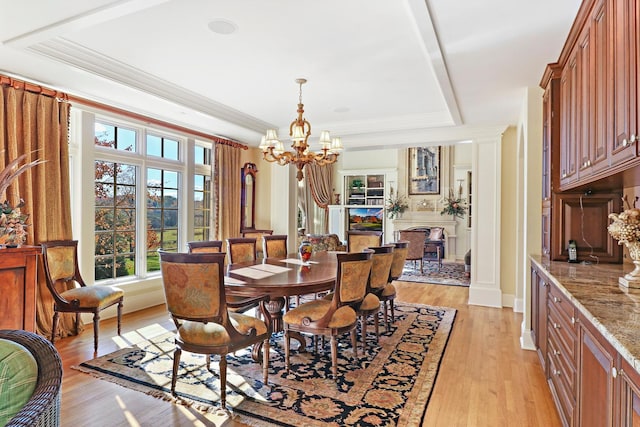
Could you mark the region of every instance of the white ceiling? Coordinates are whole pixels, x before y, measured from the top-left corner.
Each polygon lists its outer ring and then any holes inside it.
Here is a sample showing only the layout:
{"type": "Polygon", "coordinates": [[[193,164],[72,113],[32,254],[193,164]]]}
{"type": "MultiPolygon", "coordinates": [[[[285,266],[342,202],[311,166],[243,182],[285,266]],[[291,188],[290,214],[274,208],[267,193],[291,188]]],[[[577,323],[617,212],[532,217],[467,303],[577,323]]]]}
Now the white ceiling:
{"type": "Polygon", "coordinates": [[[270,0],[67,0],[59,3],[48,0],[0,0],[0,72],[50,86],[74,95],[120,107],[198,130],[257,146],[266,128],[279,127],[282,139],[295,115],[299,89],[294,80],[300,76],[309,80],[303,87],[304,112],[316,137],[323,128],[342,138],[346,148],[412,146],[439,139],[465,139],[465,135],[517,124],[526,87],[537,87],[546,64],[557,60],[581,0],[270,0]],[[237,30],[228,36],[212,32],[207,25],[216,19],[232,23],[237,30]]]}

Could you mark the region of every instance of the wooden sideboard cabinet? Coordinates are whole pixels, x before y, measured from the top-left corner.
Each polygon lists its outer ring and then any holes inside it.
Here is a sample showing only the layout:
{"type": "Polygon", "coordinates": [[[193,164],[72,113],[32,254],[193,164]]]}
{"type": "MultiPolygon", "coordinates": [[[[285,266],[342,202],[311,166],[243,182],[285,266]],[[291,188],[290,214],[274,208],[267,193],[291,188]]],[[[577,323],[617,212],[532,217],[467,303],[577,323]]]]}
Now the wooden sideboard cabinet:
{"type": "Polygon", "coordinates": [[[33,332],[36,330],[37,258],[41,251],[39,246],[26,246],[18,248],[6,248],[0,249],[0,329],[20,329],[33,332]]]}
{"type": "Polygon", "coordinates": [[[532,331],[535,344],[562,422],[564,427],[602,427],[609,426],[640,427],[640,373],[621,354],[607,336],[598,330],[587,314],[571,301],[570,297],[558,287],[557,281],[542,268],[532,263],[531,271],[532,315],[532,331]]]}

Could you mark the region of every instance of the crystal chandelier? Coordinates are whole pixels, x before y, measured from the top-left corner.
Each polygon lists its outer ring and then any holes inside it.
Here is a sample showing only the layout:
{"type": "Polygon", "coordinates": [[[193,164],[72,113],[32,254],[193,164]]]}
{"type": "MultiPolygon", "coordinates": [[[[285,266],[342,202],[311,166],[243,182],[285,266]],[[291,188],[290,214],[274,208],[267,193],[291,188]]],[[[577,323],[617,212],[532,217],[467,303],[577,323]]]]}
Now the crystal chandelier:
{"type": "Polygon", "coordinates": [[[329,164],[335,163],[340,152],[343,148],[340,137],[331,138],[328,130],[321,131],[319,141],[321,149],[317,153],[309,150],[309,144],[308,140],[311,133],[311,124],[303,117],[304,111],[302,101],[302,86],[308,80],[300,78],[295,81],[299,86],[299,101],[297,111],[298,115],[296,119],[292,121],[289,127],[289,134],[291,137],[293,151],[285,151],[283,143],[278,138],[276,129],[269,129],[261,139],[260,147],[263,152],[263,159],[270,162],[276,162],[280,165],[295,164],[298,170],[296,176],[298,181],[303,179],[303,169],[306,164],[315,163],[321,166],[329,164]]]}

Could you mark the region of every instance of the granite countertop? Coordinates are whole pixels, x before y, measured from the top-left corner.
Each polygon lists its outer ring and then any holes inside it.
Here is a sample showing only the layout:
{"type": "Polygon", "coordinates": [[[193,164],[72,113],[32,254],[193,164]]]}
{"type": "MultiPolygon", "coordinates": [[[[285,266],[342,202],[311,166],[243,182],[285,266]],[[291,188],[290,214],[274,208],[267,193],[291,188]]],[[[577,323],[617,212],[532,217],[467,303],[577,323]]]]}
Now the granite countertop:
{"type": "Polygon", "coordinates": [[[547,260],[539,256],[530,256],[531,262],[547,273],[549,277],[585,317],[590,320],[593,324],[614,347],[636,370],[640,372],[640,289],[629,289],[618,284],[618,278],[633,270],[634,266],[629,264],[572,264],[565,262],[547,260]]]}

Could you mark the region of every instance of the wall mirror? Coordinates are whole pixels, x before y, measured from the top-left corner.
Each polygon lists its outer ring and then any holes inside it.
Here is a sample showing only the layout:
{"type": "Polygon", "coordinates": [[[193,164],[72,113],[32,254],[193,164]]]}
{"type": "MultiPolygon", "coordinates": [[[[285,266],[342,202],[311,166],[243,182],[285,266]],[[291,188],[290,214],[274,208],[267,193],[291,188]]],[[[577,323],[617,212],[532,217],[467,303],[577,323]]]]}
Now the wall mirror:
{"type": "Polygon", "coordinates": [[[257,169],[255,164],[251,163],[245,163],[242,169],[241,196],[241,230],[251,229],[255,229],[255,199],[256,179],[257,169]]]}

